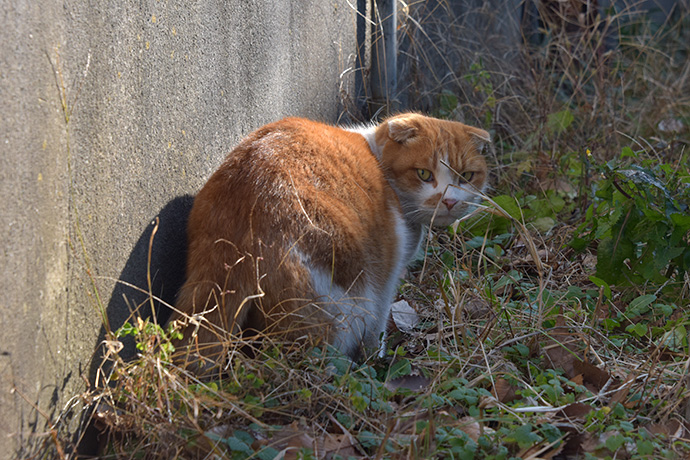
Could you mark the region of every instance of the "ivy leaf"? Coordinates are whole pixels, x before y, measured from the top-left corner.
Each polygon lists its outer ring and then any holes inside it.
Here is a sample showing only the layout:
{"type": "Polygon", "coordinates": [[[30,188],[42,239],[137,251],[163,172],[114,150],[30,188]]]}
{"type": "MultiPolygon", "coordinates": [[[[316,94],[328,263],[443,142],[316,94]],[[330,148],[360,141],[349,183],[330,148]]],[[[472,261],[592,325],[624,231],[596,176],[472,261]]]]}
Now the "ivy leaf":
{"type": "Polygon", "coordinates": [[[646,334],[648,329],[646,324],[640,323],[636,323],[638,324],[632,324],[626,327],[626,332],[628,332],[634,334],[638,337],[642,337],[646,334]]]}
{"type": "Polygon", "coordinates": [[[613,452],[617,451],[626,442],[626,438],[620,434],[617,433],[607,438],[605,442],[606,448],[613,452]]]}
{"type": "Polygon", "coordinates": [[[392,365],[389,371],[389,379],[392,380],[400,377],[409,375],[411,372],[411,365],[409,360],[403,358],[392,365]]]}
{"type": "Polygon", "coordinates": [[[540,436],[532,431],[533,427],[530,423],[528,423],[521,426],[514,430],[512,434],[512,438],[516,441],[521,448],[527,448],[533,445],[542,440],[541,436],[540,436]]]}

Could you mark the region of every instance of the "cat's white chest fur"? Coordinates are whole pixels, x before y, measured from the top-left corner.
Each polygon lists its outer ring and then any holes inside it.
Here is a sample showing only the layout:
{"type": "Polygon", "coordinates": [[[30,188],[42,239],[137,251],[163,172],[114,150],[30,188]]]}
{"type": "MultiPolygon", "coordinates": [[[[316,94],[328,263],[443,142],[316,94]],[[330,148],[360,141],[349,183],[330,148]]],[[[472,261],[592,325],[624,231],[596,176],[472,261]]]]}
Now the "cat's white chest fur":
{"type": "MultiPolygon", "coordinates": [[[[390,213],[394,222],[393,231],[388,237],[395,242],[392,262],[385,273],[361,273],[366,282],[357,288],[340,286],[333,282],[331,273],[313,264],[303,253],[296,251],[301,263],[308,268],[311,276],[312,286],[317,296],[315,300],[331,317],[333,330],[332,345],[346,355],[354,356],[361,347],[370,352],[378,349],[379,356],[384,355],[387,324],[390,317],[390,310],[398,286],[407,264],[418,247],[418,235],[413,235],[397,203],[392,203],[386,211],[390,213]]],[[[347,129],[363,135],[376,157],[380,152],[375,142],[374,135],[376,126],[347,129]]]]}
{"type": "Polygon", "coordinates": [[[339,286],[333,282],[331,273],[316,266],[305,255],[298,251],[293,251],[310,273],[312,285],[316,295],[315,303],[331,317],[333,331],[332,345],[345,355],[354,356],[363,347],[366,352],[377,350],[380,357],[385,353],[386,330],[392,302],[406,266],[415,250],[416,243],[411,241],[411,234],[399,209],[390,208],[395,221],[394,232],[389,237],[396,240],[394,261],[386,273],[361,273],[366,282],[358,288],[339,286]]]}

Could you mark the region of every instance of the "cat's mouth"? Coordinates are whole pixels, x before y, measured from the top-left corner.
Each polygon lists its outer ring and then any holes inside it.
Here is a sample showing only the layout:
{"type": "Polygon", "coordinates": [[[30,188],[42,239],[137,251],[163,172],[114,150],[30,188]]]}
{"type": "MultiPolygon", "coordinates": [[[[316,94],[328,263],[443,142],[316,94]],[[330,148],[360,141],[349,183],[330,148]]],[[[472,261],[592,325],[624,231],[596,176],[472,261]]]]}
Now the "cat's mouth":
{"type": "Polygon", "coordinates": [[[466,214],[466,210],[467,206],[463,204],[459,204],[451,210],[449,210],[444,207],[430,208],[432,207],[420,208],[406,213],[406,219],[423,225],[428,225],[440,228],[449,226],[466,214]]]}
{"type": "Polygon", "coordinates": [[[443,212],[440,210],[431,218],[430,225],[434,227],[446,227],[454,223],[457,219],[461,218],[464,213],[450,212],[448,211],[443,212]]]}
{"type": "Polygon", "coordinates": [[[476,207],[476,201],[474,200],[455,202],[449,209],[445,204],[447,203],[443,200],[433,209],[428,208],[428,218],[426,223],[431,225],[433,227],[446,227],[451,225],[473,211],[476,207]]]}

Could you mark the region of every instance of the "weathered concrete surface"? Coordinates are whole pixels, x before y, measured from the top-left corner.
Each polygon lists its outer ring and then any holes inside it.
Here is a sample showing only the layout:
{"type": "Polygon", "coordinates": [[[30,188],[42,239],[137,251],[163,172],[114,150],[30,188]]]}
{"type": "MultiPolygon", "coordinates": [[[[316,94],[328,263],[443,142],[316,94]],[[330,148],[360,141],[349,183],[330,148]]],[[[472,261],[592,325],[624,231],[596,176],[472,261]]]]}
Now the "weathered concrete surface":
{"type": "MultiPolygon", "coordinates": [[[[356,14],[346,0],[320,1],[187,2],[182,0],[36,2],[17,0],[0,5],[0,104],[3,116],[0,131],[0,227],[3,243],[0,259],[0,458],[21,457],[42,441],[47,416],[53,422],[71,396],[84,389],[84,381],[102,327],[101,310],[116,324],[126,316],[122,294],[131,295],[124,287],[111,297],[116,279],[141,280],[152,218],[160,213],[159,237],[178,249],[189,201],[182,196],[196,191],[240,137],[263,124],[286,115],[299,115],[334,122],[338,115],[341,88],[351,88],[340,76],[356,52],[356,14]]],[[[154,282],[166,300],[173,297],[175,278],[180,272],[175,258],[159,247],[153,251],[158,275],[154,282]]]]}

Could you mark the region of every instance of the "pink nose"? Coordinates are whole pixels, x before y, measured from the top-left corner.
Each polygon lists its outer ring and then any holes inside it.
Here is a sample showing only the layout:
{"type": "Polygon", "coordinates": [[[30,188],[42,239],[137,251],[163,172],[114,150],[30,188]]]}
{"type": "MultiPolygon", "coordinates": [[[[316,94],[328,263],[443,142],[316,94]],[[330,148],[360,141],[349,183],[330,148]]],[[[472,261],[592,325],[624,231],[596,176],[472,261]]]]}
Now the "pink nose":
{"type": "Polygon", "coordinates": [[[457,202],[457,200],[450,198],[444,198],[442,201],[442,203],[446,206],[449,211],[452,209],[457,202]]]}

